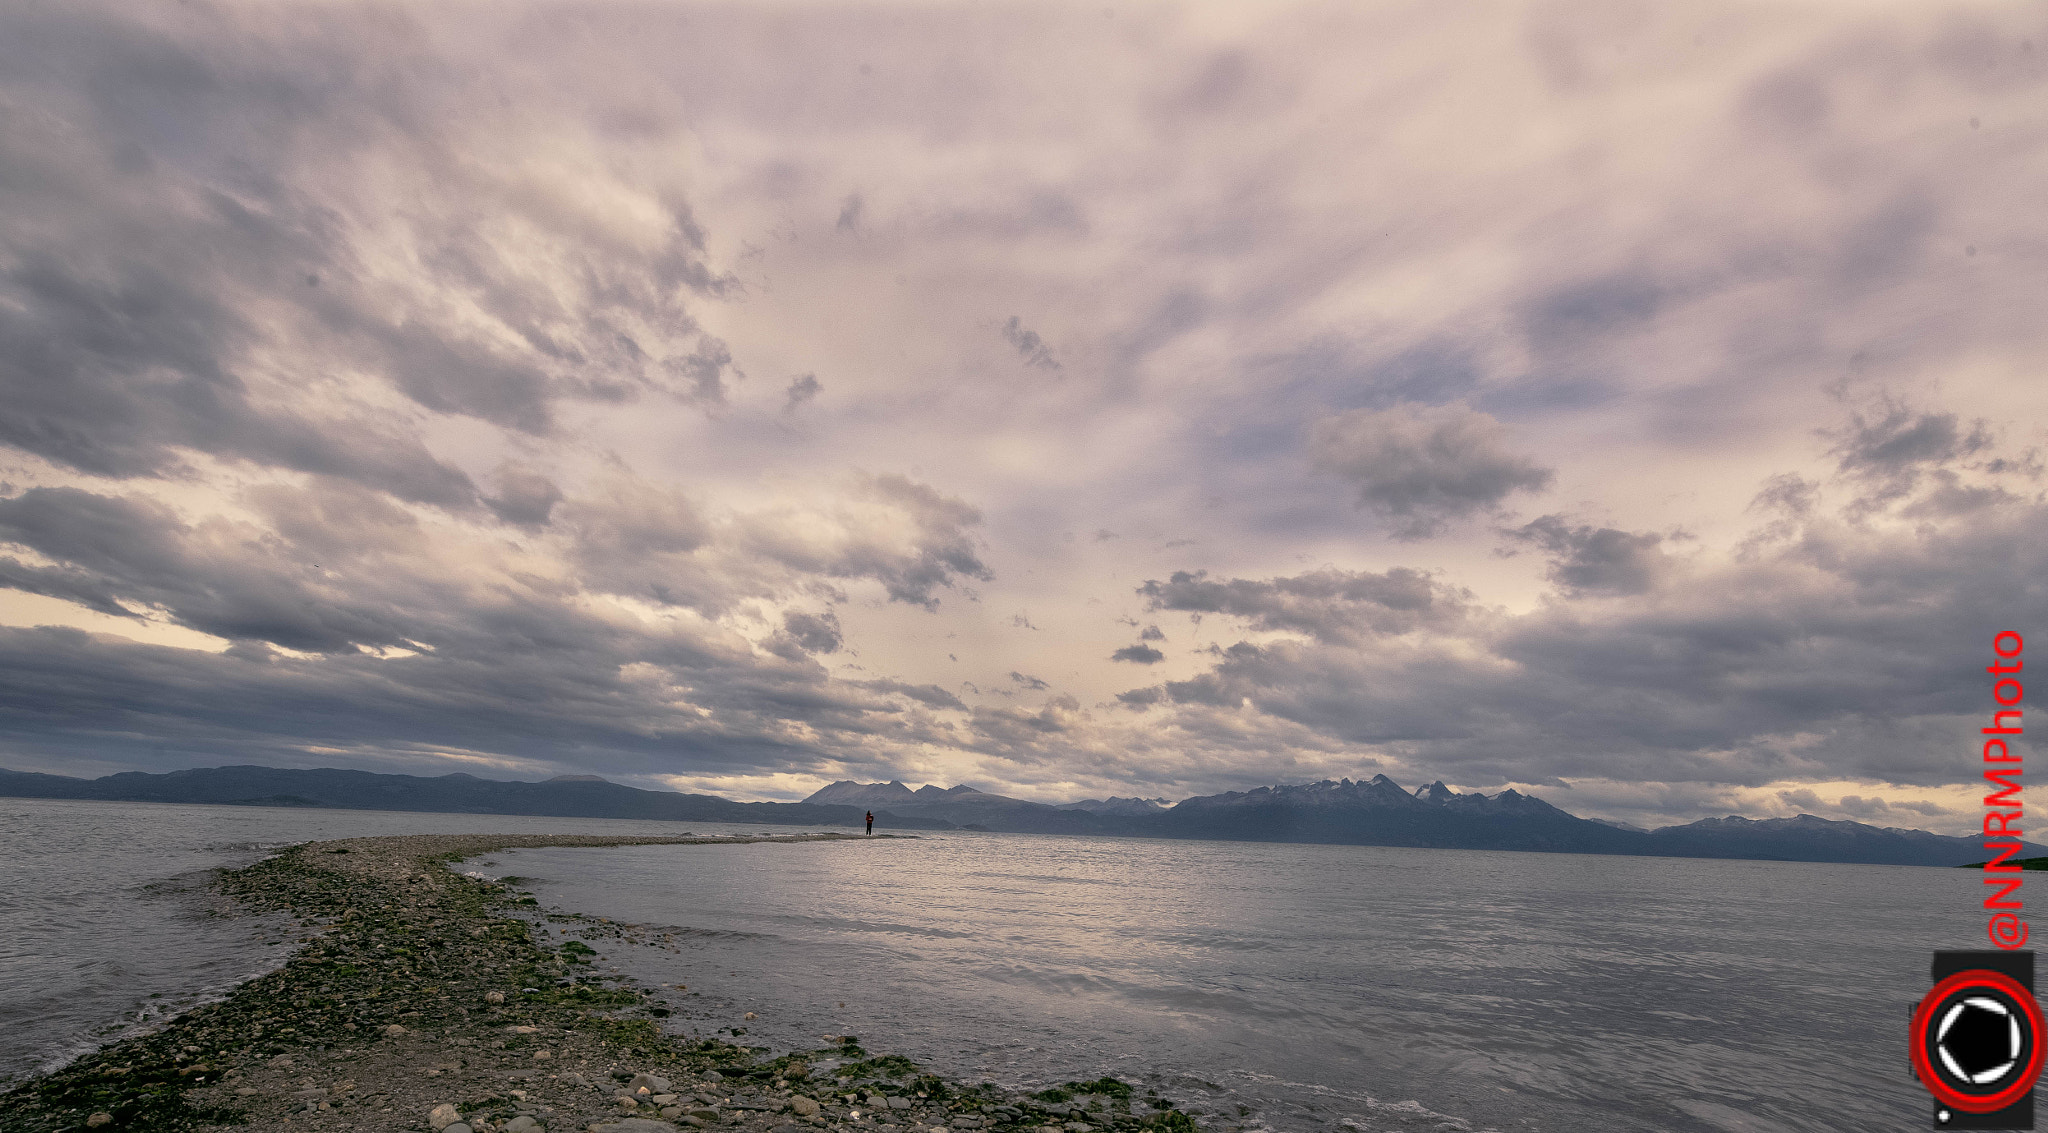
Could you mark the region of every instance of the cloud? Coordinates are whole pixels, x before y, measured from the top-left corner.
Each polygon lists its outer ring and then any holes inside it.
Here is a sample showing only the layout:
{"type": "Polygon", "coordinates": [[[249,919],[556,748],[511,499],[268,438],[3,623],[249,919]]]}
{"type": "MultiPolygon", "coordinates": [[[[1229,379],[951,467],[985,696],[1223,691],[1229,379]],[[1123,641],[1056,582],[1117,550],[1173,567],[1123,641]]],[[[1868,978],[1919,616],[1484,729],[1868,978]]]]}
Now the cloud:
{"type": "Polygon", "coordinates": [[[563,498],[561,491],[551,480],[533,469],[508,461],[500,466],[495,476],[499,494],[484,501],[503,522],[526,527],[545,527],[553,509],[563,498]]]}
{"type": "Polygon", "coordinates": [[[1839,458],[1838,468],[1868,486],[1871,492],[1866,507],[1894,500],[1911,492],[1927,473],[1989,449],[1992,443],[1987,422],[1977,421],[1966,430],[1954,413],[1918,412],[1887,398],[1876,417],[1867,417],[1860,411],[1854,412],[1847,427],[1829,431],[1836,444],[1831,454],[1839,458]]]}
{"type": "Polygon", "coordinates": [[[1002,334],[1024,360],[1027,366],[1058,372],[1062,367],[1052,353],[1050,348],[1035,331],[1023,327],[1018,316],[1012,315],[1002,327],[1002,334]]]}
{"type": "Polygon", "coordinates": [[[1111,656],[1112,661],[1128,662],[1146,665],[1156,664],[1164,659],[1164,653],[1143,643],[1117,649],[1111,656]]]}
{"type": "Polygon", "coordinates": [[[1438,534],[1454,521],[1495,509],[1513,492],[1541,490],[1551,482],[1552,472],[1509,450],[1506,428],[1493,418],[1463,406],[1437,407],[1406,406],[1383,410],[1360,409],[1325,418],[1312,425],[1309,447],[1311,463],[1319,471],[1339,476],[1357,486],[1360,505],[1393,522],[1395,538],[1413,540],[1438,534]]]}
{"type": "Polygon", "coordinates": [[[811,614],[800,611],[791,611],[784,615],[784,629],[791,639],[806,653],[834,653],[843,645],[843,635],[836,615],[828,610],[820,614],[811,614]]]}
{"type": "Polygon", "coordinates": [[[794,414],[797,409],[813,400],[821,392],[823,387],[815,375],[806,373],[793,379],[786,392],[786,400],[783,410],[784,414],[794,414]]]}
{"type": "Polygon", "coordinates": [[[1355,643],[1379,636],[1405,634],[1429,627],[1449,626],[1468,616],[1468,594],[1411,568],[1395,568],[1382,573],[1323,570],[1297,576],[1260,580],[1211,580],[1206,571],[1176,572],[1165,581],[1147,580],[1138,590],[1148,609],[1224,615],[1243,619],[1252,629],[1302,633],[1326,642],[1355,643]]]}
{"type": "Polygon", "coordinates": [[[1563,792],[1643,824],[1741,806],[1778,814],[1780,789],[1959,823],[1969,762],[1944,756],[1978,723],[1984,634],[2039,618],[2042,532],[2039,382],[2029,197],[2042,147],[2020,128],[2048,85],[2036,33],[2009,12],[1807,13],[1704,30],[1681,8],[1623,20],[1584,6],[1532,10],[1517,36],[1459,9],[1222,24],[1167,10],[1138,41],[1101,34],[1101,13],[1040,5],[921,12],[517,6],[476,13],[125,7],[85,1],[0,10],[0,588],[7,762],[63,770],[244,762],[584,772],[789,790],[806,776],[968,781],[1041,797],[1187,793],[1364,773],[1563,792]],[[1179,680],[1136,688],[1118,647],[1161,650],[1172,632],[1179,680]],[[1051,381],[961,383],[995,349],[1051,381]],[[1132,631],[1108,646],[1081,628],[1121,614],[1132,631]],[[1068,701],[1003,674],[1053,671],[1068,701]],[[1345,189],[1372,169],[1372,209],[1345,189]]]}
{"type": "Polygon", "coordinates": [[[1560,515],[1545,515],[1519,528],[1502,532],[1512,540],[1535,545],[1552,557],[1546,577],[1573,596],[1642,594],[1654,588],[1671,567],[1670,559],[1659,550],[1665,537],[1650,533],[1631,533],[1612,528],[1595,528],[1589,525],[1571,526],[1560,515]]]}

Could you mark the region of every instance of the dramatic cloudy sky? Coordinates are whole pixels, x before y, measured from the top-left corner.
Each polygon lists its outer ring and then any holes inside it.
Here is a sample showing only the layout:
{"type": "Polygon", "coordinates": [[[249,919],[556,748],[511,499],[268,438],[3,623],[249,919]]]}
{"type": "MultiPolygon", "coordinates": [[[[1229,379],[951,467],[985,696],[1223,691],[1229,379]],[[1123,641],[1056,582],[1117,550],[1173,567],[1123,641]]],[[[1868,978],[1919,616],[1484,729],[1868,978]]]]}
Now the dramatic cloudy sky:
{"type": "Polygon", "coordinates": [[[290,4],[20,2],[0,18],[0,766],[83,775],[246,762],[534,779],[567,772],[752,798],[794,798],[839,777],[968,784],[1034,798],[1183,795],[1344,775],[1534,791],[1575,812],[1655,824],[1723,813],[1820,815],[1950,830],[1967,825],[1993,633],[2047,631],[2048,14],[2016,4],[1056,4],[290,4]]]}

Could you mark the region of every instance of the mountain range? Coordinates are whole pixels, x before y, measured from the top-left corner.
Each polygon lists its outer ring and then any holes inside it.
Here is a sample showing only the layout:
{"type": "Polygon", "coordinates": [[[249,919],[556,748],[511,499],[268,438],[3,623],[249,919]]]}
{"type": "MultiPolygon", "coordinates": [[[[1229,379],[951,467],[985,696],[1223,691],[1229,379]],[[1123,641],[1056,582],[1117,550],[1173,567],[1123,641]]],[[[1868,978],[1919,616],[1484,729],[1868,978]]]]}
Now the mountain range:
{"type": "MultiPolygon", "coordinates": [[[[871,809],[878,828],[908,830],[966,829],[1021,833],[1320,843],[1942,866],[1957,866],[1985,860],[1983,841],[1811,816],[1757,820],[1731,816],[1647,831],[1572,815],[1532,795],[1509,789],[1494,795],[1454,792],[1439,780],[1410,792],[1384,775],[1194,797],[1169,807],[1154,799],[1115,798],[1059,804],[1038,803],[961,787],[838,781],[798,803],[739,802],[715,796],[641,790],[590,776],[565,776],[541,783],[488,780],[462,773],[425,777],[329,769],[300,770],[237,765],[157,774],[127,772],[93,779],[0,770],[0,796],[730,822],[858,827],[871,809]]],[[[2024,854],[2048,856],[2048,847],[2024,842],[2024,854]]]]}

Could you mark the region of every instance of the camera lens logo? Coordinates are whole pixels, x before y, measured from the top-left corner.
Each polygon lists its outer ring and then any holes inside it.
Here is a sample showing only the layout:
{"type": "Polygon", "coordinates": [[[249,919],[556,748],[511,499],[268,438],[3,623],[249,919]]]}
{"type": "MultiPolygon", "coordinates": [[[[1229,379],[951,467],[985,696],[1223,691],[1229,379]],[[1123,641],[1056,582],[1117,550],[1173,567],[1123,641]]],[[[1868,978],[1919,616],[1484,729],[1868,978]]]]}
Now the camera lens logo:
{"type": "Polygon", "coordinates": [[[2009,974],[1983,969],[1959,971],[1938,982],[1921,1003],[1914,1018],[1912,1057],[1916,1073],[1941,1104],[1969,1114],[1987,1114],[2006,1109],[2028,1096],[2043,1068],[2043,1016],[2031,992],[2009,974]]]}

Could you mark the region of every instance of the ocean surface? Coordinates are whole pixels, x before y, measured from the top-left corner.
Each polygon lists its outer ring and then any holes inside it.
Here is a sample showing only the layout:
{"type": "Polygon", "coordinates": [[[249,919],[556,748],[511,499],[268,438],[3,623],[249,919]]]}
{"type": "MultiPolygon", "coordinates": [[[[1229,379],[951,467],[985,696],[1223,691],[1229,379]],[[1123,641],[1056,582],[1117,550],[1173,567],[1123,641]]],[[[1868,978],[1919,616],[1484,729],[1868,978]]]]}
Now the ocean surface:
{"type": "Polygon", "coordinates": [[[206,889],[213,869],[250,863],[283,846],[308,840],[389,834],[478,832],[579,833],[786,832],[794,828],[633,821],[0,798],[0,1088],[30,1073],[54,1069],[116,1037],[164,1019],[279,965],[303,934],[291,917],[226,916],[206,889]]]}
{"type": "MultiPolygon", "coordinates": [[[[1982,946],[1976,877],[1964,871],[1891,867],[945,833],[876,842],[501,851],[460,867],[489,876],[515,875],[549,907],[649,928],[668,948],[597,939],[601,966],[670,988],[672,1030],[786,1048],[822,1046],[822,1035],[857,1034],[872,1052],[904,1054],[952,1076],[1031,1087],[1110,1074],[1155,1086],[1217,1130],[1796,1131],[1925,1128],[1930,1106],[1905,1069],[1906,1012],[1926,989],[1930,950],[1982,946]]],[[[0,800],[0,852],[11,882],[0,889],[0,1073],[43,1067],[274,964],[294,936],[286,924],[212,915],[199,884],[208,868],[247,861],[289,841],[379,833],[468,831],[768,833],[785,828],[502,817],[0,800]]]]}

